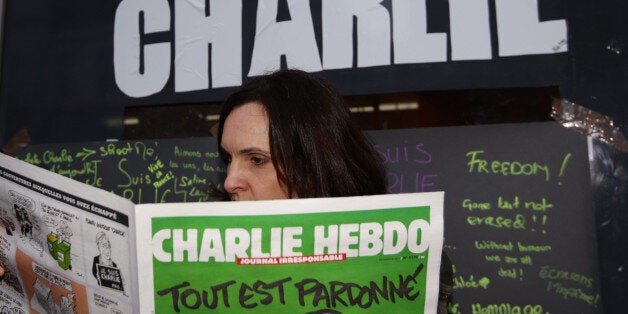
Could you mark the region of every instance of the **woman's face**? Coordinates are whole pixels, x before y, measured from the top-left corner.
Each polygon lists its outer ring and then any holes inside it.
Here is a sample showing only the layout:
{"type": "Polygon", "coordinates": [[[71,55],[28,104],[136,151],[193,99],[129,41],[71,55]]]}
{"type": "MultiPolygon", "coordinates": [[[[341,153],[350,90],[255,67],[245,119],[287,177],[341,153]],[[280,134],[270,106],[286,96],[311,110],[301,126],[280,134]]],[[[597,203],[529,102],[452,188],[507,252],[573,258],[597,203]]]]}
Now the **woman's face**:
{"type": "Polygon", "coordinates": [[[228,115],[224,123],[221,144],[221,148],[227,167],[227,176],[224,183],[225,190],[230,194],[231,199],[236,201],[245,200],[257,200],[284,199],[288,198],[287,189],[279,182],[276,170],[272,162],[269,143],[269,121],[265,109],[260,103],[250,102],[237,107],[228,115]]]}

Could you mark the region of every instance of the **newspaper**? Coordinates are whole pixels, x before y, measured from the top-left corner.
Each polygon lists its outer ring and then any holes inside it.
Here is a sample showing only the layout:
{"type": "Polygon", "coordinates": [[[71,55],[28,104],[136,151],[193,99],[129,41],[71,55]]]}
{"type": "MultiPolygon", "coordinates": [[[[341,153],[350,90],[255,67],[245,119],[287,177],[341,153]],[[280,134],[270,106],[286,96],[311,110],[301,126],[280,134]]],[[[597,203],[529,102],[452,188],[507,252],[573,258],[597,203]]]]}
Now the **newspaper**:
{"type": "Polygon", "coordinates": [[[0,154],[0,265],[5,271],[0,282],[0,307],[3,313],[163,313],[227,312],[292,313],[352,313],[357,312],[436,313],[438,298],[440,259],[443,243],[443,192],[355,197],[242,202],[221,202],[146,204],[136,205],[121,197],[0,154]]]}
{"type": "Polygon", "coordinates": [[[134,204],[109,192],[95,188],[4,155],[0,154],[0,265],[6,270],[0,284],[0,307],[3,313],[131,313],[137,308],[137,269],[134,234],[131,230],[134,204]]]}

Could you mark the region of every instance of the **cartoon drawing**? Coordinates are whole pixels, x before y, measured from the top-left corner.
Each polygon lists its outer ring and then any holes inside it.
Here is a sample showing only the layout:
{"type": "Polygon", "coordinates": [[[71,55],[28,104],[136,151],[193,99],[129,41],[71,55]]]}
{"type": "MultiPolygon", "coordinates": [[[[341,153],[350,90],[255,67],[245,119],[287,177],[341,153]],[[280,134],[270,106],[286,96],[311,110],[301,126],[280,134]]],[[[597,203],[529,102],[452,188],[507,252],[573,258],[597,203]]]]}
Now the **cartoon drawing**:
{"type": "Polygon", "coordinates": [[[34,295],[31,301],[31,307],[41,312],[49,313],[72,314],[74,313],[75,299],[74,294],[65,295],[60,297],[60,301],[61,305],[58,305],[53,298],[51,288],[37,277],[33,285],[35,290],[34,295]]]}
{"type": "Polygon", "coordinates": [[[72,269],[71,262],[71,249],[70,238],[73,234],[66,222],[62,220],[59,226],[56,230],[56,233],[52,232],[47,235],[48,249],[50,254],[57,262],[60,267],[65,270],[72,269]]]}
{"type": "Polygon", "coordinates": [[[98,281],[98,285],[122,291],[124,290],[121,274],[119,269],[116,264],[111,258],[111,245],[108,237],[106,233],[101,231],[96,234],[96,241],[98,248],[100,254],[94,257],[93,261],[92,272],[94,276],[98,281]]]}
{"type": "Polygon", "coordinates": [[[4,227],[5,231],[8,236],[12,236],[14,231],[16,230],[16,227],[13,221],[10,219],[6,209],[2,208],[0,208],[0,213],[1,211],[0,218],[0,226],[4,227]]]}
{"type": "Polygon", "coordinates": [[[32,233],[33,223],[32,218],[29,212],[33,210],[35,204],[33,200],[21,194],[11,190],[8,193],[11,200],[13,204],[14,213],[20,227],[20,238],[28,237],[28,238],[32,237],[32,233]]]}
{"type": "Polygon", "coordinates": [[[34,283],[33,286],[35,290],[34,295],[31,306],[35,308],[39,306],[42,309],[48,313],[50,313],[54,307],[54,301],[52,297],[52,293],[50,287],[41,281],[37,278],[34,283]]]}
{"type": "Polygon", "coordinates": [[[8,193],[12,203],[16,219],[20,228],[19,238],[23,241],[29,243],[31,247],[40,253],[40,256],[43,256],[44,246],[40,237],[41,233],[41,227],[37,216],[34,212],[35,208],[35,202],[30,198],[14,191],[10,190],[8,193]]]}
{"type": "Polygon", "coordinates": [[[74,312],[75,302],[75,298],[74,294],[69,294],[69,295],[61,297],[61,304],[59,313],[62,314],[73,314],[74,312]]]}
{"type": "Polygon", "coordinates": [[[71,256],[70,252],[71,248],[71,244],[65,241],[61,241],[59,237],[54,233],[50,233],[47,237],[49,253],[57,262],[60,267],[65,270],[71,269],[71,256]]]}
{"type": "Polygon", "coordinates": [[[72,230],[70,229],[65,220],[61,220],[59,224],[59,226],[56,230],[58,236],[61,241],[70,242],[70,238],[73,234],[72,230]]]}
{"type": "Polygon", "coordinates": [[[32,229],[33,225],[31,221],[30,216],[26,208],[18,204],[14,204],[14,208],[17,220],[20,226],[20,238],[25,237],[32,238],[32,229]]]}

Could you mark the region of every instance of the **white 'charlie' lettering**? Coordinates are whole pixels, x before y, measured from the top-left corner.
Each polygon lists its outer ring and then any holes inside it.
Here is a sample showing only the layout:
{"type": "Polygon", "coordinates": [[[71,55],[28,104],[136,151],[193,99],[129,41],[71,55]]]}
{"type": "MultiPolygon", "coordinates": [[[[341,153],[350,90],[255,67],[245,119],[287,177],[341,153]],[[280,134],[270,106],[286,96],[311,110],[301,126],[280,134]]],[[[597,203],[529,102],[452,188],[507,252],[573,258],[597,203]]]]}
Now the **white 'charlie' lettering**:
{"type": "MultiPolygon", "coordinates": [[[[341,69],[353,67],[354,48],[357,67],[387,66],[393,64],[415,64],[447,61],[447,36],[451,44],[451,61],[493,59],[491,45],[497,45],[499,56],[511,56],[567,52],[567,28],[565,20],[539,21],[538,0],[495,0],[497,43],[491,43],[491,36],[489,7],[486,0],[449,0],[450,33],[427,33],[427,22],[430,17],[425,0],[392,0],[390,12],[379,0],[322,0],[321,5],[321,51],[317,45],[311,9],[307,1],[288,1],[290,20],[277,22],[278,0],[258,0],[254,43],[248,75],[255,76],[280,67],[281,56],[285,56],[288,67],[301,69],[312,72],[324,69],[341,69]],[[356,21],[357,45],[353,45],[354,17],[356,21]]],[[[173,63],[175,93],[241,85],[242,80],[243,0],[197,0],[175,1],[174,20],[174,55],[171,55],[171,42],[142,43],[141,36],[171,31],[170,7],[167,0],[121,0],[116,11],[114,25],[114,70],[116,83],[122,92],[131,97],[144,97],[160,92],[170,78],[173,63]],[[208,75],[211,67],[211,83],[208,75]]]]}

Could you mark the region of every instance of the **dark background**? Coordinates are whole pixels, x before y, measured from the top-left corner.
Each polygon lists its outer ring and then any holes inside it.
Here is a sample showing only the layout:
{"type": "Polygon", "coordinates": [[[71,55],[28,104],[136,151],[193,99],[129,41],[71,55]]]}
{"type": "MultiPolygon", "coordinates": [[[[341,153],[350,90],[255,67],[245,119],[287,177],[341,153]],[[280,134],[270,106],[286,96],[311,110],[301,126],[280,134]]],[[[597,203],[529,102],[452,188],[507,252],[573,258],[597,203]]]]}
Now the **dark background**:
{"type": "MultiPolygon", "coordinates": [[[[0,101],[0,118],[5,122],[0,129],[0,136],[4,142],[23,126],[28,126],[33,142],[69,142],[122,137],[124,108],[135,106],[221,102],[234,88],[223,88],[174,94],[172,74],[165,88],[159,93],[143,98],[131,98],[119,91],[113,78],[113,19],[119,1],[96,0],[92,1],[69,0],[61,1],[7,1],[6,9],[0,101]]],[[[558,86],[562,98],[612,117],[624,130],[628,119],[625,108],[628,60],[625,56],[627,29],[622,19],[627,5],[619,0],[600,2],[589,1],[539,0],[540,20],[566,19],[567,23],[569,51],[562,54],[497,57],[495,19],[492,12],[493,59],[480,61],[456,61],[323,71],[321,75],[327,78],[345,95],[362,95],[403,92],[558,86]]],[[[254,36],[256,1],[243,1],[243,72],[248,71],[254,36]]],[[[448,32],[448,2],[444,0],[428,0],[428,31],[435,32],[448,32]]],[[[312,15],[320,50],[320,1],[311,1],[312,15]]],[[[172,31],[142,36],[145,42],[172,41],[174,35],[172,31]]],[[[489,0],[490,8],[495,4],[489,0]]],[[[384,1],[390,7],[390,1],[384,1]]]]}

